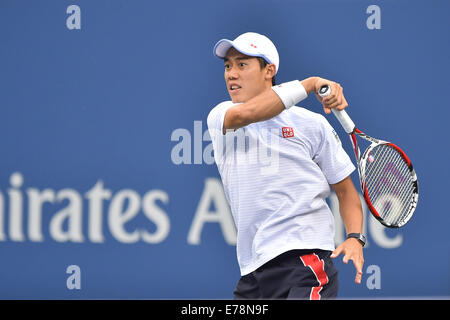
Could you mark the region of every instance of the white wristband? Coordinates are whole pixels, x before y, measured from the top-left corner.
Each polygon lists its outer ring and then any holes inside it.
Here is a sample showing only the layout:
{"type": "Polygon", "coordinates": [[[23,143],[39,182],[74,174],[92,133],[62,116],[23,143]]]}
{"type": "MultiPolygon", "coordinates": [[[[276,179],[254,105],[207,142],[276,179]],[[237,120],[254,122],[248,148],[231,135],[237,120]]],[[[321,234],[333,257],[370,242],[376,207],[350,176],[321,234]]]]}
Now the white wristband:
{"type": "Polygon", "coordinates": [[[286,109],[288,109],[304,99],[308,96],[305,89],[299,80],[292,81],[273,86],[272,88],[282,101],[286,109]]]}

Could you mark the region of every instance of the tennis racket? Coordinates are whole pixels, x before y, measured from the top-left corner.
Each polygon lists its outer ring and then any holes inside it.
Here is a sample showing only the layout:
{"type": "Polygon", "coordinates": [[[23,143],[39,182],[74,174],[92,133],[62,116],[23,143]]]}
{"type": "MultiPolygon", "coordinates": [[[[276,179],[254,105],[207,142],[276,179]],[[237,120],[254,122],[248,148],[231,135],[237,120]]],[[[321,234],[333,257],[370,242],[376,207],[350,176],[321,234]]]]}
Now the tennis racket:
{"type": "MultiPolygon", "coordinates": [[[[393,143],[371,137],[359,130],[355,125],[345,110],[338,110],[332,107],[332,111],[344,129],[350,136],[356,159],[359,176],[361,190],[365,201],[372,215],[386,227],[397,228],[406,224],[411,218],[416,208],[418,201],[418,178],[410,160],[403,150],[393,143]],[[371,143],[369,147],[361,154],[356,138],[357,136],[363,138],[371,143]]],[[[322,97],[328,96],[331,92],[330,86],[322,86],[319,90],[318,95],[322,97]]]]}

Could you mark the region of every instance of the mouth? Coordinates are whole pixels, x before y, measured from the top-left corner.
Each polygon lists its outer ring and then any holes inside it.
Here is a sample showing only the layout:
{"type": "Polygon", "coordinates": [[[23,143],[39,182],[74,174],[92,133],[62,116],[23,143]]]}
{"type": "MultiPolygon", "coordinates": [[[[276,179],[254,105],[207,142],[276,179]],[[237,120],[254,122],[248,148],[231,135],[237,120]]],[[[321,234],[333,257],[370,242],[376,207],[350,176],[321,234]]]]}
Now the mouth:
{"type": "Polygon", "coordinates": [[[238,85],[231,85],[229,88],[230,93],[236,93],[240,91],[241,87],[238,85]]]}

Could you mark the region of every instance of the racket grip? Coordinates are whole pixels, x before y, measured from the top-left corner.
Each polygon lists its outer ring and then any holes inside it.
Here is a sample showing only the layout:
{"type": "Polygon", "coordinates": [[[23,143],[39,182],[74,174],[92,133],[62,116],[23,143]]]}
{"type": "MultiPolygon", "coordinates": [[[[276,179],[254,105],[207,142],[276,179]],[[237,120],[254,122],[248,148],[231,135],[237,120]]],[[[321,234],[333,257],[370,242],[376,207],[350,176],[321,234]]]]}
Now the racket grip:
{"type": "Polygon", "coordinates": [[[354,123],[348,115],[346,111],[344,110],[336,110],[335,108],[331,108],[333,113],[341,124],[345,131],[349,134],[353,133],[353,132],[355,129],[355,125],[354,123]]]}
{"type": "MultiPolygon", "coordinates": [[[[344,129],[348,134],[350,134],[354,131],[356,126],[349,116],[345,110],[338,110],[334,108],[330,108],[344,129]]],[[[319,89],[318,94],[320,96],[323,98],[327,96],[331,93],[331,90],[329,86],[325,85],[319,89]]]]}

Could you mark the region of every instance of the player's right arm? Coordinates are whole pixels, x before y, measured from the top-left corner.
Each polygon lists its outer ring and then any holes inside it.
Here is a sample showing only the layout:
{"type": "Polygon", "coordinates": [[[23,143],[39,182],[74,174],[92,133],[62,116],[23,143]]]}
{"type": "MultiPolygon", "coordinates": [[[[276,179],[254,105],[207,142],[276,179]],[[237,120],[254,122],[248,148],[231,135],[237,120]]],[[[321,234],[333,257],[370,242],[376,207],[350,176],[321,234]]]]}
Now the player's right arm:
{"type": "Polygon", "coordinates": [[[277,94],[272,90],[267,90],[243,103],[235,105],[228,110],[225,115],[223,129],[224,135],[227,129],[236,129],[247,126],[252,123],[267,120],[281,113],[285,108],[284,104],[277,94]]]}
{"type": "MultiPolygon", "coordinates": [[[[267,90],[245,102],[231,107],[225,114],[223,129],[223,134],[225,134],[227,129],[237,129],[248,125],[252,123],[268,120],[276,116],[286,109],[283,102],[274,90],[267,90]]],[[[301,81],[302,84],[307,94],[318,91],[320,87],[326,84],[334,88],[331,92],[336,94],[323,98],[318,97],[320,101],[323,105],[326,113],[330,113],[330,108],[337,108],[341,110],[348,106],[343,94],[342,88],[338,83],[317,77],[311,77],[301,81]]]]}

